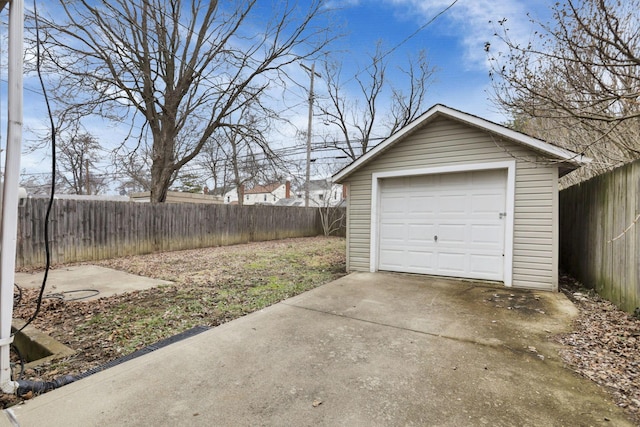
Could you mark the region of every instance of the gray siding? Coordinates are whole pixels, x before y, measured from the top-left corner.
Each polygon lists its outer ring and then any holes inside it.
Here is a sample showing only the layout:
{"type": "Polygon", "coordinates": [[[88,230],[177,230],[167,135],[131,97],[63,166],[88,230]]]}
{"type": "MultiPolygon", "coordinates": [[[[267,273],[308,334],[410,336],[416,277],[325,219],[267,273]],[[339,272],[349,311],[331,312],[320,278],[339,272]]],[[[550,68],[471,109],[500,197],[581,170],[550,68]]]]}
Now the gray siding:
{"type": "Polygon", "coordinates": [[[348,222],[348,270],[353,271],[368,271],[370,262],[371,202],[371,187],[372,173],[443,166],[511,160],[516,159],[515,215],[514,222],[513,272],[513,286],[553,290],[557,289],[558,232],[557,228],[558,208],[558,195],[557,188],[558,168],[552,164],[546,164],[545,160],[534,152],[514,143],[500,139],[478,129],[447,119],[439,118],[428,124],[422,129],[400,141],[344,180],[349,183],[348,222]]]}

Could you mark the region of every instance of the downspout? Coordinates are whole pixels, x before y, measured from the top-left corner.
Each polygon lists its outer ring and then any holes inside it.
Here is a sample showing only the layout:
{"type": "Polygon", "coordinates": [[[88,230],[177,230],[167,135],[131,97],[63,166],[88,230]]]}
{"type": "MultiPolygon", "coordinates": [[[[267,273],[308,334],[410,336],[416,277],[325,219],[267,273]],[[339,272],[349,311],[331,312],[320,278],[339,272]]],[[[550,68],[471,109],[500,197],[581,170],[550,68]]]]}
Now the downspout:
{"type": "Polygon", "coordinates": [[[3,189],[2,212],[0,227],[0,387],[3,393],[15,394],[19,384],[11,379],[10,354],[10,345],[13,340],[11,333],[13,302],[13,289],[14,285],[17,232],[18,198],[23,116],[23,42],[24,20],[24,0],[11,0],[9,12],[8,79],[8,123],[4,184],[3,189]]]}

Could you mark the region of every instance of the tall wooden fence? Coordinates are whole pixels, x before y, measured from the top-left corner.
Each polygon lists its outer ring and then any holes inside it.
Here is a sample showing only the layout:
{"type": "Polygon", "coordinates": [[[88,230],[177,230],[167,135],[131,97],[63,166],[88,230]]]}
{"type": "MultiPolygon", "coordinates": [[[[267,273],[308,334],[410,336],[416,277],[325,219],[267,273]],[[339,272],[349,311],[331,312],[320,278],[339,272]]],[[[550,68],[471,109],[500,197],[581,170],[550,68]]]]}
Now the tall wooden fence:
{"type": "MultiPolygon", "coordinates": [[[[321,235],[322,229],[317,209],[311,208],[268,206],[245,206],[183,203],[179,204],[157,204],[125,202],[76,200],[59,199],[54,201],[49,224],[49,238],[51,259],[54,264],[97,260],[130,255],[227,245],[249,242],[321,235]]],[[[48,199],[24,199],[19,209],[17,253],[16,263],[18,267],[31,266],[43,266],[45,262],[44,221],[48,199]]]]}
{"type": "Polygon", "coordinates": [[[640,162],[636,161],[603,175],[598,176],[588,181],[560,191],[560,262],[562,268],[587,286],[594,289],[602,296],[613,302],[625,311],[632,312],[640,305],[640,220],[640,162]]]}

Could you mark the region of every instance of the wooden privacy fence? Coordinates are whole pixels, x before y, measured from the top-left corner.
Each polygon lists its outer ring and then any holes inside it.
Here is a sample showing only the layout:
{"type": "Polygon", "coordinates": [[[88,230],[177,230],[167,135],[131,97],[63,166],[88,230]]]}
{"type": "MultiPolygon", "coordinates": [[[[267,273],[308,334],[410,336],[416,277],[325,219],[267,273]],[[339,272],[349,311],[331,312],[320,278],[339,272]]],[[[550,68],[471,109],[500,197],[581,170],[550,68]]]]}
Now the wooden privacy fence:
{"type": "MultiPolygon", "coordinates": [[[[317,209],[311,208],[268,206],[245,206],[214,204],[159,204],[124,202],[58,199],[54,201],[49,224],[49,238],[51,258],[53,264],[98,260],[130,255],[228,245],[249,242],[321,235],[322,229],[317,209]]],[[[24,199],[19,208],[17,254],[16,263],[18,267],[45,265],[44,221],[48,199],[24,199]]]]}
{"type": "Polygon", "coordinates": [[[585,285],[596,290],[600,295],[611,301],[627,312],[633,312],[640,304],[640,269],[638,257],[640,253],[640,223],[637,223],[640,212],[640,162],[637,161],[563,190],[560,193],[560,259],[561,267],[585,285]]]}

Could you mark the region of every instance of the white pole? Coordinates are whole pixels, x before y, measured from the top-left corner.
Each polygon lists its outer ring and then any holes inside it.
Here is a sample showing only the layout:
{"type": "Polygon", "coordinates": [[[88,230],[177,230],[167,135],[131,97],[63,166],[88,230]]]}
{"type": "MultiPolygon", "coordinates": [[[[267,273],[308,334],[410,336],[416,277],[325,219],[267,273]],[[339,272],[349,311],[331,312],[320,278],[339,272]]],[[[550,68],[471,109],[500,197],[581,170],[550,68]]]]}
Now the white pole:
{"type": "Polygon", "coordinates": [[[24,0],[11,0],[9,12],[8,79],[8,126],[2,208],[2,214],[0,226],[0,386],[5,393],[14,393],[16,388],[17,384],[11,381],[10,355],[11,331],[17,235],[18,195],[22,139],[23,105],[23,42],[24,20],[24,0]]]}

